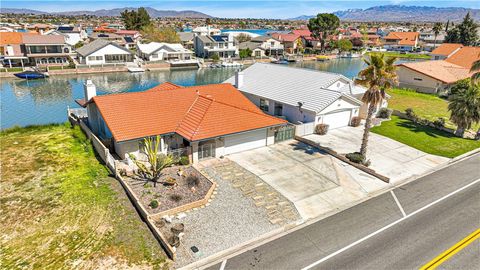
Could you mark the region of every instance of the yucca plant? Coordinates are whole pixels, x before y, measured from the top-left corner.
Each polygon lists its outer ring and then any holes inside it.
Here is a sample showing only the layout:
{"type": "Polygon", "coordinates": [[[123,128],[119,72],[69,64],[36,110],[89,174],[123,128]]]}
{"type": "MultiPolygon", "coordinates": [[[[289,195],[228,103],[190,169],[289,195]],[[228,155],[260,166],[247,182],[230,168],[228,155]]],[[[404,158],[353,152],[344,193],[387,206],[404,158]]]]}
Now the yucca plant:
{"type": "Polygon", "coordinates": [[[128,154],[130,158],[138,168],[138,174],[154,183],[155,187],[158,181],[161,176],[164,169],[171,166],[175,164],[175,158],[171,155],[166,155],[162,153],[159,153],[160,147],[160,142],[161,138],[157,135],[155,138],[149,137],[144,139],[142,146],[144,147],[144,151],[147,157],[147,161],[142,161],[138,160],[136,156],[132,154],[128,154]]]}

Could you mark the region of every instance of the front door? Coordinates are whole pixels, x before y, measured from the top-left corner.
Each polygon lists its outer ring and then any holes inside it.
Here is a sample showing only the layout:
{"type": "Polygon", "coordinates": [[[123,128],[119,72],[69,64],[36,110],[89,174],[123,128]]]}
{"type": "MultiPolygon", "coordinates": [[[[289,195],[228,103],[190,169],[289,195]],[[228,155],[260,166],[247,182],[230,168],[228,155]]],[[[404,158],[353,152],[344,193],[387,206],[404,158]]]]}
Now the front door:
{"type": "Polygon", "coordinates": [[[207,142],[203,143],[200,143],[199,145],[198,156],[199,160],[202,159],[211,157],[215,157],[215,144],[211,142],[207,142]]]}

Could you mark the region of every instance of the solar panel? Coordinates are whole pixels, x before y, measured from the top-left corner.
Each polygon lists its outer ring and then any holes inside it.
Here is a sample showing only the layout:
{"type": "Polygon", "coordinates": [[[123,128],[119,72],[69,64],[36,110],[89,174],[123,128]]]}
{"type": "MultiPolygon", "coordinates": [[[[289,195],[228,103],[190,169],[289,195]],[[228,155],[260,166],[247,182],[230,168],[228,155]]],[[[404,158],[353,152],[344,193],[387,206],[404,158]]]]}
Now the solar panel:
{"type": "Polygon", "coordinates": [[[218,42],[224,42],[226,41],[226,37],[225,36],[221,36],[215,35],[217,36],[211,36],[212,39],[218,42]]]}

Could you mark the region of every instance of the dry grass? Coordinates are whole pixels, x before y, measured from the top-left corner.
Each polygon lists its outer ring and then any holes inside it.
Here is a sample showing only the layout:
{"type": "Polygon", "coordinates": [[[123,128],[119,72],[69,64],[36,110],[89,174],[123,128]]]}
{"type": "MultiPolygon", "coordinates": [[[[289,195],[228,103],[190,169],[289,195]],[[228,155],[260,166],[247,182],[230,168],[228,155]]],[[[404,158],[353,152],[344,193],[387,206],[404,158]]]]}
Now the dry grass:
{"type": "Polygon", "coordinates": [[[168,267],[165,254],[131,206],[118,182],[108,176],[107,169],[96,160],[90,144],[78,128],[73,129],[66,125],[43,126],[11,129],[0,133],[2,172],[0,222],[2,229],[0,241],[1,245],[2,267],[9,269],[29,268],[44,269],[67,269],[74,268],[87,269],[130,268],[159,269],[168,267]]]}

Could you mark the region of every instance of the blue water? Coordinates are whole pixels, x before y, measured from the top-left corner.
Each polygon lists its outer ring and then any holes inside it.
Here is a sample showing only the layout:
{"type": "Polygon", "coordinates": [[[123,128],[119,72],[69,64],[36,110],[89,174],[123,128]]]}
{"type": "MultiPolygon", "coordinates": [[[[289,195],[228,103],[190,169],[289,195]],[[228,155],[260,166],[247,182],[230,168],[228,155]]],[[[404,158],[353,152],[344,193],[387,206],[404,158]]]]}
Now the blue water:
{"type": "MultiPolygon", "coordinates": [[[[143,91],[164,82],[169,81],[183,86],[198,85],[222,82],[234,75],[236,69],[225,68],[223,69],[214,69],[155,71],[134,74],[125,72],[115,73],[73,75],[58,75],[45,79],[29,81],[18,79],[1,79],[0,86],[0,120],[2,129],[17,125],[22,126],[37,124],[57,123],[66,121],[66,107],[79,107],[74,100],[83,98],[83,84],[87,79],[91,79],[97,87],[97,94],[101,95],[113,93],[143,91]]],[[[338,59],[325,62],[308,61],[289,64],[293,66],[340,73],[351,79],[365,66],[361,59],[338,59]]]]}
{"type": "MultiPolygon", "coordinates": [[[[221,29],[221,32],[248,32],[260,35],[262,36],[268,34],[266,33],[275,32],[282,32],[280,31],[269,29],[221,29]]],[[[186,28],[182,30],[185,32],[190,32],[193,30],[190,28],[186,28]]]]}

